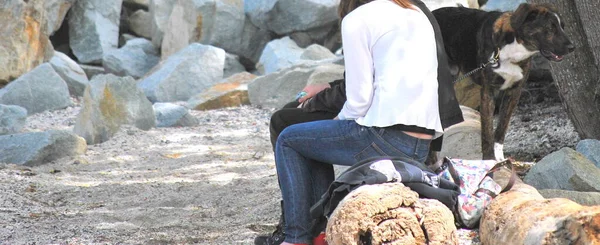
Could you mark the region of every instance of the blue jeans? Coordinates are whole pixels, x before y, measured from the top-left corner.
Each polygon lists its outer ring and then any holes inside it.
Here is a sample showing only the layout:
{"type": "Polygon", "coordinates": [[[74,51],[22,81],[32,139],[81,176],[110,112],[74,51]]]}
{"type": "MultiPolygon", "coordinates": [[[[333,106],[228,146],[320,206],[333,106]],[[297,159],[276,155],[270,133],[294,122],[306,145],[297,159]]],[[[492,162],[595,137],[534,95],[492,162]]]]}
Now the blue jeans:
{"type": "Polygon", "coordinates": [[[310,244],[312,238],[310,232],[311,224],[310,207],[320,199],[334,179],[334,173],[332,164],[350,166],[357,162],[370,157],[381,156],[398,156],[409,157],[421,162],[425,161],[428,153],[430,140],[425,140],[412,137],[399,130],[387,128],[369,127],[361,126],[353,120],[323,120],[292,125],[283,130],[277,140],[275,148],[275,155],[276,167],[284,204],[286,242],[310,244]]]}

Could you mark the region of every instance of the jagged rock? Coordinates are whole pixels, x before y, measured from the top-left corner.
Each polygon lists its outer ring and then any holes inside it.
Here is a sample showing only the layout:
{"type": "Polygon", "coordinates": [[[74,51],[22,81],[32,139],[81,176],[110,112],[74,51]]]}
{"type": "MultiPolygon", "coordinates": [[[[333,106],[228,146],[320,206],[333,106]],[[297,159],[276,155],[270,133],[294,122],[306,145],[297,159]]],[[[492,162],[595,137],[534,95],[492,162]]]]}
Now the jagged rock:
{"type": "Polygon", "coordinates": [[[164,34],[164,30],[166,27],[175,2],[175,0],[149,0],[149,12],[152,19],[151,24],[152,42],[155,47],[161,47],[164,34]]]}
{"type": "Polygon", "coordinates": [[[45,164],[64,157],[71,157],[83,154],[88,149],[84,139],[69,131],[61,130],[50,130],[43,132],[25,133],[0,136],[0,162],[31,166],[45,164]]]}
{"type": "Polygon", "coordinates": [[[488,0],[486,4],[482,7],[483,10],[490,11],[515,11],[519,4],[528,2],[525,0],[488,0]]]}
{"type": "Polygon", "coordinates": [[[304,51],[304,50],[297,45],[293,40],[286,36],[280,39],[273,40],[266,45],[256,66],[257,70],[262,74],[269,74],[275,72],[284,68],[290,67],[297,63],[304,51]]]}
{"type": "Polygon", "coordinates": [[[152,25],[148,25],[152,22],[152,17],[149,12],[141,9],[136,11],[129,17],[129,23],[131,31],[137,35],[141,37],[147,38],[150,39],[152,38],[152,25]]]}
{"type": "Polygon", "coordinates": [[[26,121],[27,115],[27,110],[22,107],[14,105],[6,105],[0,104],[0,135],[12,134],[17,133],[22,129],[26,121]]]}
{"type": "Polygon", "coordinates": [[[53,34],[59,29],[63,22],[65,17],[73,4],[77,1],[75,0],[44,0],[44,9],[46,9],[47,28],[45,32],[49,35],[53,34]]]}
{"type": "Polygon", "coordinates": [[[372,185],[363,185],[354,190],[342,199],[328,220],[326,231],[327,244],[335,245],[382,244],[412,245],[419,244],[458,244],[457,230],[454,224],[454,217],[451,211],[439,201],[432,199],[419,199],[417,193],[399,182],[372,185]]]}
{"type": "Polygon", "coordinates": [[[594,163],[596,167],[600,168],[600,141],[595,139],[584,139],[579,142],[576,146],[576,150],[582,154],[587,158],[594,163]]]}
{"type": "Polygon", "coordinates": [[[262,49],[270,39],[271,35],[267,32],[257,28],[246,21],[242,0],[222,1],[213,0],[199,1],[178,0],[173,7],[167,26],[164,30],[164,35],[162,45],[162,53],[163,59],[194,42],[196,42],[221,48],[230,53],[240,56],[244,60],[244,63],[255,63],[258,59],[262,49]]]}
{"type": "Polygon", "coordinates": [[[151,103],[137,86],[135,80],[130,77],[118,77],[111,74],[105,75],[98,75],[93,78],[85,91],[81,109],[77,117],[76,123],[74,127],[74,132],[84,138],[88,144],[94,144],[101,143],[108,140],[119,130],[120,126],[125,124],[134,126],[142,130],[148,130],[156,125],[154,112],[151,103]]]}
{"type": "Polygon", "coordinates": [[[524,179],[524,182],[538,189],[554,189],[591,192],[591,191],[600,192],[600,182],[597,181],[600,179],[600,170],[588,159],[580,153],[570,148],[566,147],[558,151],[548,155],[535,164],[529,171],[524,179]]]}
{"type": "Polygon", "coordinates": [[[53,57],[49,62],[57,73],[66,83],[68,87],[70,95],[79,97],[83,95],[85,88],[89,82],[86,74],[82,68],[74,61],[64,54],[56,51],[53,57]]]}
{"type": "Polygon", "coordinates": [[[61,109],[68,107],[72,104],[69,93],[68,87],[66,83],[54,70],[50,64],[46,63],[39,66],[15,80],[4,88],[0,90],[0,104],[17,105],[26,108],[29,115],[48,110],[61,109]]]}
{"type": "Polygon", "coordinates": [[[143,76],[153,68],[159,61],[159,50],[152,45],[151,41],[143,38],[137,38],[128,41],[124,46],[119,49],[107,52],[103,59],[103,66],[107,72],[120,76],[131,76],[137,79],[143,76]]]}
{"type": "Polygon", "coordinates": [[[80,66],[84,71],[89,80],[90,79],[91,79],[95,76],[101,74],[107,74],[107,73],[104,67],[100,66],[90,65],[80,64],[80,66]]]}
{"type": "Polygon", "coordinates": [[[334,55],[329,49],[317,44],[313,44],[306,47],[300,57],[300,59],[307,60],[318,60],[331,59],[336,57],[335,53],[334,55]]]}
{"type": "Polygon", "coordinates": [[[256,75],[246,72],[242,72],[232,76],[217,84],[205,91],[191,98],[187,103],[187,107],[196,110],[209,110],[250,104],[248,96],[248,83],[257,77],[256,75]]]}
{"type": "Polygon", "coordinates": [[[335,0],[309,0],[305,1],[289,0],[264,0],[262,1],[244,1],[244,5],[245,13],[253,24],[260,28],[275,32],[279,35],[287,35],[295,32],[308,31],[318,29],[329,26],[334,26],[338,22],[337,9],[340,1],[335,0]]]}
{"type": "Polygon", "coordinates": [[[256,78],[248,86],[248,93],[251,104],[257,106],[268,108],[280,108],[294,99],[297,93],[303,89],[307,84],[328,83],[343,78],[344,66],[335,64],[333,60],[326,60],[321,62],[299,64],[286,69],[256,78]]]}
{"type": "Polygon", "coordinates": [[[179,105],[168,103],[154,103],[153,106],[157,122],[156,127],[182,127],[195,126],[199,124],[199,120],[195,117],[190,114],[188,108],[179,105]]]}
{"type": "Polygon", "coordinates": [[[194,43],[163,61],[153,69],[150,73],[140,80],[138,85],[144,92],[150,101],[157,102],[187,101],[192,96],[205,90],[218,82],[223,78],[223,74],[225,59],[225,53],[223,49],[197,43],[194,43]]]}
{"type": "Polygon", "coordinates": [[[53,54],[53,49],[46,26],[47,20],[47,15],[43,0],[19,1],[21,0],[5,0],[0,3],[0,19],[2,24],[0,26],[0,57],[0,87],[28,72],[39,65],[49,60],[53,54]]]}
{"type": "Polygon", "coordinates": [[[240,63],[239,58],[237,55],[227,53],[226,56],[225,64],[224,68],[223,77],[226,78],[231,76],[242,72],[246,72],[246,70],[244,66],[240,63]]]}
{"type": "Polygon", "coordinates": [[[122,0],[88,0],[84,1],[76,1],[71,10],[69,16],[69,29],[70,45],[74,54],[81,63],[100,64],[104,55],[108,52],[118,47],[120,17],[122,0]]]}

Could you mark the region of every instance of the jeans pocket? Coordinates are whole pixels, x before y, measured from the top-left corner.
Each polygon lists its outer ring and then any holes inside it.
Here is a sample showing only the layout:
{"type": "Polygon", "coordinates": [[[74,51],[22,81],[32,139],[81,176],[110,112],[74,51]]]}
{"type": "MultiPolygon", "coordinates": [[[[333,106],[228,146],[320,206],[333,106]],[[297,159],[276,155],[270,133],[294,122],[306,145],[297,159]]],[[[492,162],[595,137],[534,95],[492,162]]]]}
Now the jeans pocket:
{"type": "Polygon", "coordinates": [[[371,143],[371,144],[356,154],[354,156],[355,161],[358,162],[368,158],[382,156],[390,156],[387,154],[379,147],[374,143],[371,143]]]}

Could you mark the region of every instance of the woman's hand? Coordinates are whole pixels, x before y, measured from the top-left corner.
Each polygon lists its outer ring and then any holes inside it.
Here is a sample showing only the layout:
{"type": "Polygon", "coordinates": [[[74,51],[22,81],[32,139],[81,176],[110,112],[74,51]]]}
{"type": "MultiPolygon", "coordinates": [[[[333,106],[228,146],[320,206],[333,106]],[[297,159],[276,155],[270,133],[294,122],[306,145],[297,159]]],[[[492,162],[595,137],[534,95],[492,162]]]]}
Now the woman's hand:
{"type": "Polygon", "coordinates": [[[327,82],[322,84],[310,84],[303,88],[302,93],[301,91],[302,95],[298,98],[298,102],[302,104],[303,103],[314,96],[318,93],[325,89],[330,88],[330,86],[327,82]]]}

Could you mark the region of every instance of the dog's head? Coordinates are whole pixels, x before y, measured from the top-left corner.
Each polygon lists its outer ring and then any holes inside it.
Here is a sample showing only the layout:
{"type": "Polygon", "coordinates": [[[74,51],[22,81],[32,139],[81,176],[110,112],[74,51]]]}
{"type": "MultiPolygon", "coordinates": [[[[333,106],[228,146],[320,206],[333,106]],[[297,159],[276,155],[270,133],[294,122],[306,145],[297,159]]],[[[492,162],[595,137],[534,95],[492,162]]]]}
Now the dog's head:
{"type": "Polygon", "coordinates": [[[510,18],[511,25],[519,41],[529,50],[539,50],[542,56],[551,61],[557,62],[562,60],[565,55],[573,51],[575,47],[563,29],[565,24],[556,10],[553,6],[546,4],[533,4],[523,3],[515,10],[510,18]]]}

